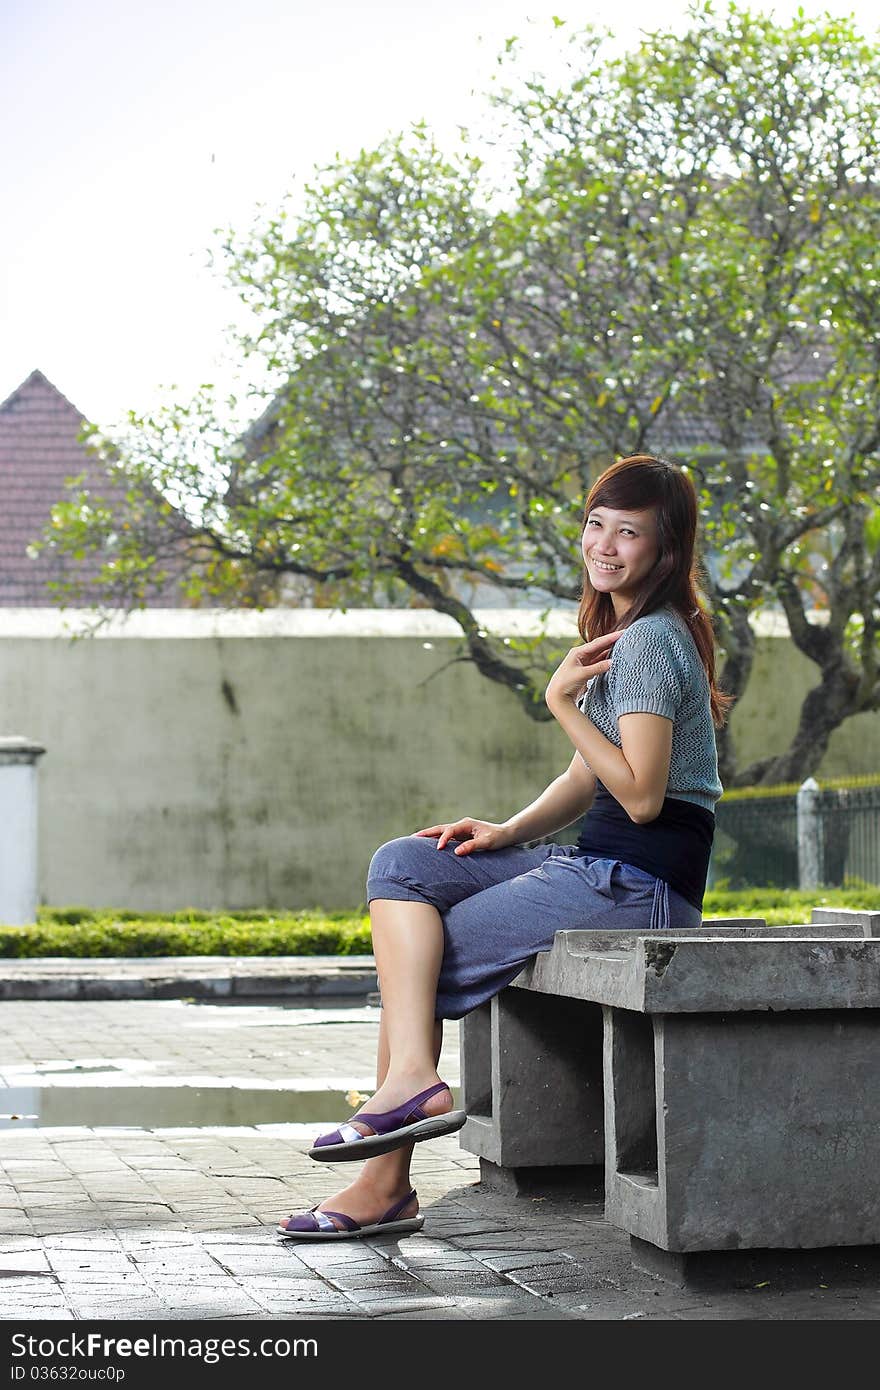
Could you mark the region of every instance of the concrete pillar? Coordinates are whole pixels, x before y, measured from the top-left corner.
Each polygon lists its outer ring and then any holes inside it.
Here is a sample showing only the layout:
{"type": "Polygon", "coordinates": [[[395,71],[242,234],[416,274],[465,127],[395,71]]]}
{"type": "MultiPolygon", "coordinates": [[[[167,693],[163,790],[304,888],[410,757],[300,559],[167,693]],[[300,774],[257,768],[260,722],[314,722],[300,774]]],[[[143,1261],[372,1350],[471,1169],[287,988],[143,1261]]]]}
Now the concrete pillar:
{"type": "Polygon", "coordinates": [[[812,889],[821,885],[823,877],[822,824],[819,809],[819,787],[814,778],[809,777],[801,784],[796,798],[799,889],[812,889]]]}
{"type": "Polygon", "coordinates": [[[602,1014],[597,1004],[524,990],[506,989],[464,1019],[460,1045],[463,1068],[463,1098],[469,1116],[460,1135],[461,1146],[493,1164],[509,1169],[594,1166],[604,1162],[604,1124],[602,1078],[602,1014]]]}
{"type": "Polygon", "coordinates": [[[0,925],[23,925],[35,922],[38,900],[37,851],[37,759],[46,751],[43,747],[24,737],[0,737],[0,925]]]}

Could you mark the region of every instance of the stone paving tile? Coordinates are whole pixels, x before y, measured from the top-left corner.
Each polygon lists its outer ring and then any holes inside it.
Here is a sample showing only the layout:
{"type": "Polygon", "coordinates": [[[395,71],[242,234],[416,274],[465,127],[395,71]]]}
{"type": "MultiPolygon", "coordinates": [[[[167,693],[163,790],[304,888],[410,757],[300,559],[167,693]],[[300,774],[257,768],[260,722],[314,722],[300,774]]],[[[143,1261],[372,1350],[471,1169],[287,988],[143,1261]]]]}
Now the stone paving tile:
{"type": "Polygon", "coordinates": [[[471,1278],[479,1278],[484,1281],[508,1283],[503,1274],[476,1257],[470,1251],[458,1250],[451,1246],[439,1247],[432,1245],[425,1249],[412,1243],[412,1247],[392,1256],[393,1262],[422,1277],[460,1278],[464,1280],[471,1278]]]}
{"type": "MultiPolygon", "coordinates": [[[[44,1320],[73,1320],[76,1316],[73,1311],[65,1302],[48,1304],[29,1303],[27,1309],[27,1321],[44,1320]]],[[[0,1321],[16,1321],[22,1319],[22,1304],[20,1299],[13,1303],[6,1303],[0,1299],[0,1321]]]]}
{"type": "Polygon", "coordinates": [[[159,1301],[140,1301],[128,1303],[90,1302],[85,1300],[77,1303],[75,1313],[77,1320],[109,1321],[114,1320],[137,1320],[144,1321],[167,1318],[171,1313],[167,1304],[159,1301]]]}
{"type": "MultiPolygon", "coordinates": [[[[460,1278],[439,1276],[424,1280],[432,1293],[445,1295],[455,1302],[462,1302],[463,1308],[466,1301],[481,1298],[488,1294],[499,1294],[506,1298],[514,1298],[514,1291],[511,1286],[498,1280],[482,1279],[477,1276],[460,1278]]],[[[529,1299],[527,1304],[534,1304],[534,1298],[529,1299]]],[[[489,1307],[488,1301],[485,1307],[489,1307]]]]}
{"type": "Polygon", "coordinates": [[[264,1274],[254,1274],[248,1281],[248,1288],[254,1296],[269,1297],[275,1295],[283,1295],[315,1299],[326,1297],[329,1291],[328,1286],[307,1277],[299,1278],[286,1275],[273,1276],[264,1274]]]}
{"type": "Polygon", "coordinates": [[[517,1289],[511,1281],[477,1262],[464,1266],[450,1267],[438,1262],[437,1264],[429,1263],[416,1265],[412,1271],[425,1283],[431,1287],[448,1292],[457,1288],[463,1292],[497,1288],[513,1292],[517,1289]]]}
{"type": "Polygon", "coordinates": [[[552,1301],[547,1303],[512,1286],[482,1288],[475,1290],[456,1292],[452,1299],[459,1316],[478,1321],[504,1321],[521,1318],[533,1319],[545,1317],[560,1319],[569,1317],[565,1311],[553,1308],[552,1301]]]}
{"type": "Polygon", "coordinates": [[[265,1302],[261,1304],[259,1313],[255,1315],[261,1318],[303,1319],[327,1321],[358,1320],[367,1321],[370,1315],[368,1311],[346,1302],[344,1307],[323,1304],[305,1305],[301,1303],[280,1300],[276,1302],[265,1302]]]}
{"type": "MultiPolygon", "coordinates": [[[[862,1320],[880,1317],[878,1287],[791,1292],[720,1289],[707,1294],[676,1288],[632,1268],[626,1234],[604,1223],[601,1202],[538,1194],[518,1198],[477,1187],[478,1163],[451,1138],[417,1148],[413,1176],[427,1220],[421,1233],[323,1245],[284,1243],[273,1229],[278,1216],[308,1207],[351,1179],[350,1165],[315,1165],[304,1152],[319,1125],[292,1124],[143,1129],[135,1125],[7,1130],[0,1145],[0,1319],[151,1318],[486,1320],[862,1320]]],[[[295,1068],[305,1090],[320,1080],[339,1090],[370,1074],[377,1013],[352,1010],[350,1021],[323,1022],[270,1006],[227,1008],[174,1001],[83,1003],[8,1002],[0,1018],[1,1077],[19,1086],[28,1066],[40,1085],[153,1084],[181,1078],[238,1076],[272,1085],[295,1068]]],[[[442,1074],[457,1082],[457,1055],[451,1046],[442,1074]]]]}
{"type": "Polygon", "coordinates": [[[545,1297],[574,1292],[582,1293],[583,1283],[577,1266],[572,1270],[571,1266],[567,1269],[561,1266],[540,1267],[536,1270],[523,1274],[513,1280],[519,1287],[540,1297],[545,1297]]]}
{"type": "Polygon", "coordinates": [[[180,1272],[182,1277],[201,1269],[208,1273],[218,1268],[218,1261],[209,1252],[198,1245],[175,1245],[175,1247],[161,1247],[161,1250],[145,1252],[142,1247],[127,1251],[128,1258],[144,1273],[155,1270],[170,1278],[176,1272],[180,1272]]]}
{"type": "Polygon", "coordinates": [[[526,1251],[521,1250],[500,1252],[493,1249],[479,1252],[481,1262],[500,1273],[510,1273],[522,1269],[528,1270],[534,1267],[541,1261],[541,1257],[555,1254],[554,1247],[536,1247],[532,1250],[526,1251]]]}
{"type": "Polygon", "coordinates": [[[437,1309],[454,1309],[456,1304],[451,1300],[409,1297],[405,1295],[399,1295],[392,1298],[378,1297],[374,1298],[368,1295],[358,1298],[358,1306],[372,1318],[386,1318],[390,1313],[409,1312],[424,1314],[429,1311],[437,1309]]]}
{"type": "Polygon", "coordinates": [[[82,1265],[58,1266],[53,1264],[53,1272],[64,1286],[90,1287],[96,1290],[102,1287],[113,1289],[140,1287],[144,1282],[140,1272],[133,1268],[127,1270],[94,1268],[82,1265]]]}
{"type": "Polygon", "coordinates": [[[452,1320],[461,1321],[463,1316],[462,1311],[455,1306],[438,1306],[440,1307],[400,1311],[395,1306],[382,1314],[382,1320],[390,1322],[412,1320],[429,1321],[452,1320]]]}
{"type": "Polygon", "coordinates": [[[403,1296],[427,1296],[430,1292],[421,1280],[410,1278],[394,1278],[375,1273],[370,1273],[359,1276],[341,1277],[330,1281],[348,1296],[359,1301],[365,1298],[384,1297],[397,1293],[403,1296]]]}
{"type": "Polygon", "coordinates": [[[8,1279],[12,1273],[39,1272],[48,1269],[48,1260],[45,1252],[38,1249],[24,1249],[18,1252],[0,1254],[0,1279],[8,1279]]]}
{"type": "Polygon", "coordinates": [[[25,1234],[33,1231],[33,1224],[25,1213],[14,1213],[5,1208],[0,1218],[3,1228],[10,1233],[18,1232],[25,1234]]]}
{"type": "MultiPolygon", "coordinates": [[[[16,1300],[57,1301],[60,1287],[55,1279],[34,1275],[29,1276],[14,1276],[0,1281],[0,1294],[5,1302],[16,1300]]],[[[17,1305],[21,1312],[22,1302],[17,1305]]]]}

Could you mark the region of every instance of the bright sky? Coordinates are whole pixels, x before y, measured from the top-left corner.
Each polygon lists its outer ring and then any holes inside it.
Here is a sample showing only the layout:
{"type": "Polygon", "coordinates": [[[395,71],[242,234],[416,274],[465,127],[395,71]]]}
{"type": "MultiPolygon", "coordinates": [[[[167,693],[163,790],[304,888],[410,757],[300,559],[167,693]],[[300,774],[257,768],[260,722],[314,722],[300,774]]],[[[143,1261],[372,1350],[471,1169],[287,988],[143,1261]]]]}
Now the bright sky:
{"type": "MultiPolygon", "coordinates": [[[[4,0],[0,6],[0,121],[4,134],[0,163],[4,208],[0,232],[0,401],[36,366],[92,420],[109,427],[130,409],[148,410],[173,386],[186,396],[202,381],[225,379],[223,327],[237,315],[237,298],[205,265],[215,226],[249,227],[258,203],[274,207],[289,188],[310,179],[314,166],[370,146],[423,117],[446,146],[455,143],[458,125],[475,126],[505,36],[532,34],[536,52],[555,12],[577,28],[586,20],[611,24],[625,42],[642,30],[678,24],[687,0],[618,0],[612,7],[585,0],[323,0],[155,0],[149,7],[109,0],[4,0]]],[[[876,30],[876,0],[821,4],[803,0],[807,12],[855,13],[865,32],[876,30]]],[[[797,3],[764,4],[782,17],[797,3]]]]}

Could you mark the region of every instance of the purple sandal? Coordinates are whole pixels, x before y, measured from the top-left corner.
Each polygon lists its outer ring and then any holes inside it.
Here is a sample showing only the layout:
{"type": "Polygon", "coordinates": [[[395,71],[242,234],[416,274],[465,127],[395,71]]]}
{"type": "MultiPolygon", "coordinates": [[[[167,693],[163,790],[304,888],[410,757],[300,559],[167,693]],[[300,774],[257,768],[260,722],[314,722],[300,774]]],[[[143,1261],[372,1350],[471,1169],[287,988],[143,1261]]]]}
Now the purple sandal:
{"type": "Polygon", "coordinates": [[[362,1112],[352,1118],[368,1124],[374,1133],[365,1137],[350,1123],[343,1124],[338,1129],[319,1137],[309,1151],[309,1156],[320,1161],[351,1161],[388,1152],[412,1142],[418,1142],[455,1132],[462,1127],[466,1119],[466,1111],[453,1111],[434,1116],[427,1116],[421,1108],[421,1103],[443,1090],[452,1089],[441,1081],[392,1110],[379,1113],[362,1112]]]}
{"type": "Polygon", "coordinates": [[[361,1225],[351,1217],[343,1213],[318,1211],[317,1205],[307,1212],[287,1218],[288,1225],[278,1224],[277,1231],[281,1236],[292,1239],[311,1240],[349,1239],[376,1234],[399,1233],[420,1230],[425,1222],[421,1215],[396,1221],[397,1216],[417,1195],[414,1189],[402,1199],[391,1207],[377,1222],[361,1225]],[[343,1229],[337,1229],[331,1217],[342,1223],[343,1229]]]}

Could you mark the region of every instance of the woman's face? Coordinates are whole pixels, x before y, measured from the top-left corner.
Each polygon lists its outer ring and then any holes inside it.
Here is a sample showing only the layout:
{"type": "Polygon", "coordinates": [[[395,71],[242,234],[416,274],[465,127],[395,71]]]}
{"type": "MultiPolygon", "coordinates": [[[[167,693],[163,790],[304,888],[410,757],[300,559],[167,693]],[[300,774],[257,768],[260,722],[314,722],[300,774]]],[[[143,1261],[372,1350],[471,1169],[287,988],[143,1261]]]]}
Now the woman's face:
{"type": "Polygon", "coordinates": [[[655,564],[659,555],[656,514],[654,508],[638,511],[624,511],[598,506],[589,511],[582,539],[582,549],[591,584],[596,591],[611,594],[615,612],[619,617],[636,596],[643,581],[655,564]]]}

